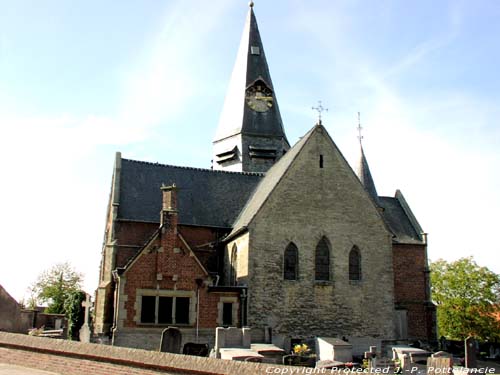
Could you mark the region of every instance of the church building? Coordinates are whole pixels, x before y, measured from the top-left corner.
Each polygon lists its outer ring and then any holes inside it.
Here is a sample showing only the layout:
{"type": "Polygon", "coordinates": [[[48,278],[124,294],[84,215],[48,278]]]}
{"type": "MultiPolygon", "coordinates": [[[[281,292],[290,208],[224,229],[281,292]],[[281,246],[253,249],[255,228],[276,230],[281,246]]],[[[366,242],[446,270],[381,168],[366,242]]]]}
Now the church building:
{"type": "Polygon", "coordinates": [[[182,343],[195,342],[213,345],[216,327],[250,327],[253,342],[272,342],[289,350],[291,343],[317,336],[347,338],[357,353],[368,350],[369,345],[435,340],[435,308],[430,299],[426,236],[400,190],[392,198],[378,195],[362,146],[357,174],[352,169],[320,121],[292,147],[287,139],[255,15],[251,3],[219,125],[214,136],[212,169],[189,168],[127,159],[116,153],[95,306],[94,334],[111,337],[114,345],[158,350],[162,331],[169,326],[179,328],[182,343]]]}

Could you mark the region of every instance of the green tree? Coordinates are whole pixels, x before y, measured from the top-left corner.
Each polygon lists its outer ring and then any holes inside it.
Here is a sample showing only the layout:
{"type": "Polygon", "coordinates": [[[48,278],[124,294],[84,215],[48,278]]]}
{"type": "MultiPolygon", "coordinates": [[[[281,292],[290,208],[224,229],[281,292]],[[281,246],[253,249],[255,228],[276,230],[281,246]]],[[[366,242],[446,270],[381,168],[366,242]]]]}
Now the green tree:
{"type": "Polygon", "coordinates": [[[471,335],[481,340],[490,340],[500,338],[500,325],[493,313],[498,310],[500,283],[500,276],[491,271],[487,268],[478,266],[471,256],[452,262],[447,262],[441,259],[431,263],[431,282],[432,298],[437,307],[437,317],[439,334],[451,339],[462,340],[471,335]]]}
{"type": "Polygon", "coordinates": [[[86,293],[80,290],[78,291],[74,291],[68,294],[66,301],[65,299],[64,307],[68,321],[68,337],[73,340],[78,339],[78,333],[84,322],[84,310],[82,307],[82,303],[86,298],[86,293]]]}
{"type": "Polygon", "coordinates": [[[31,295],[34,296],[39,303],[47,303],[48,305],[46,312],[51,313],[55,313],[66,314],[65,302],[71,294],[82,290],[82,282],[83,278],[82,274],[75,271],[69,263],[61,263],[55,265],[50,269],[43,272],[39,276],[36,282],[30,288],[31,295]]]}

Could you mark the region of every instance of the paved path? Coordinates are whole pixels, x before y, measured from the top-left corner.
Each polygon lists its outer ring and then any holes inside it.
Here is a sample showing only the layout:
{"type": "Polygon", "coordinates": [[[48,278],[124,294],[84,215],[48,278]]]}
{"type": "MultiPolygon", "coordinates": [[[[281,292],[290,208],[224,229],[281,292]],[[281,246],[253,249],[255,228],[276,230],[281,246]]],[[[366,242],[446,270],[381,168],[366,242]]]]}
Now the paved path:
{"type": "Polygon", "coordinates": [[[40,370],[15,365],[7,364],[0,363],[0,375],[60,375],[56,373],[40,370]]]}

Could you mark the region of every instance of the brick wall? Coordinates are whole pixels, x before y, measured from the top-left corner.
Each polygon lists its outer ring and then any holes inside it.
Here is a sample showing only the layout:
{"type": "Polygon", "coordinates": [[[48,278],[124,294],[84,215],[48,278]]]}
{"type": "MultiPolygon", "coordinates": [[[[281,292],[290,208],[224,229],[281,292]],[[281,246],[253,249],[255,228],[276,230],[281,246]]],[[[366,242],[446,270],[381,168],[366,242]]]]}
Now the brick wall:
{"type": "MultiPolygon", "coordinates": [[[[166,224],[157,235],[134,260],[120,277],[117,328],[114,333],[114,341],[116,345],[141,347],[150,349],[158,348],[162,330],[170,325],[181,328],[182,338],[182,344],[192,341],[195,337],[195,329],[208,330],[198,337],[202,337],[202,342],[213,345],[213,336],[218,323],[219,310],[218,305],[221,297],[232,296],[238,298],[238,292],[214,293],[208,293],[208,287],[212,282],[211,278],[205,271],[188,245],[179,234],[177,226],[177,215],[173,213],[165,213],[166,224]],[[190,297],[190,324],[146,324],[140,322],[141,301],[142,295],[190,297]]],[[[195,242],[213,238],[209,232],[198,231],[198,237],[190,239],[195,242]]],[[[193,230],[187,232],[193,234],[193,230]]]]}
{"type": "Polygon", "coordinates": [[[65,374],[78,375],[142,375],[175,374],[228,375],[239,374],[243,375],[264,374],[268,373],[277,367],[285,369],[290,373],[291,369],[283,366],[241,362],[154,352],[137,349],[123,348],[35,337],[24,335],[0,332],[0,363],[12,364],[65,374]]]}
{"type": "Polygon", "coordinates": [[[408,330],[408,339],[435,340],[435,335],[434,318],[435,310],[433,306],[430,302],[429,289],[429,279],[426,250],[426,245],[394,244],[393,249],[394,285],[396,306],[407,310],[408,330]]]}

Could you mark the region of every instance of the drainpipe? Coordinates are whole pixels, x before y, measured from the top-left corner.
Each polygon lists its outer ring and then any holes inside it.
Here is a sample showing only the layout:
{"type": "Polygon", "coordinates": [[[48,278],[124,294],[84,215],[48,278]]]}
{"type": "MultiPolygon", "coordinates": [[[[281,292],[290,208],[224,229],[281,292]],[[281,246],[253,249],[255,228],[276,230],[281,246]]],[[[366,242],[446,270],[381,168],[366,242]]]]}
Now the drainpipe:
{"type": "Polygon", "coordinates": [[[200,287],[202,286],[203,280],[198,278],[197,280],[196,278],[197,290],[197,294],[196,313],[196,341],[198,344],[199,340],[199,313],[200,293],[200,287]]]}
{"type": "Polygon", "coordinates": [[[246,289],[242,289],[240,296],[240,317],[241,315],[240,325],[243,329],[244,326],[246,326],[246,297],[247,299],[246,289]]]}
{"type": "Polygon", "coordinates": [[[112,271],[112,276],[115,282],[115,289],[114,294],[115,292],[114,305],[114,310],[113,325],[112,325],[110,333],[111,333],[112,345],[114,345],[114,335],[116,328],[117,330],[117,325],[119,310],[119,296],[120,282],[120,278],[116,269],[112,271]]]}

